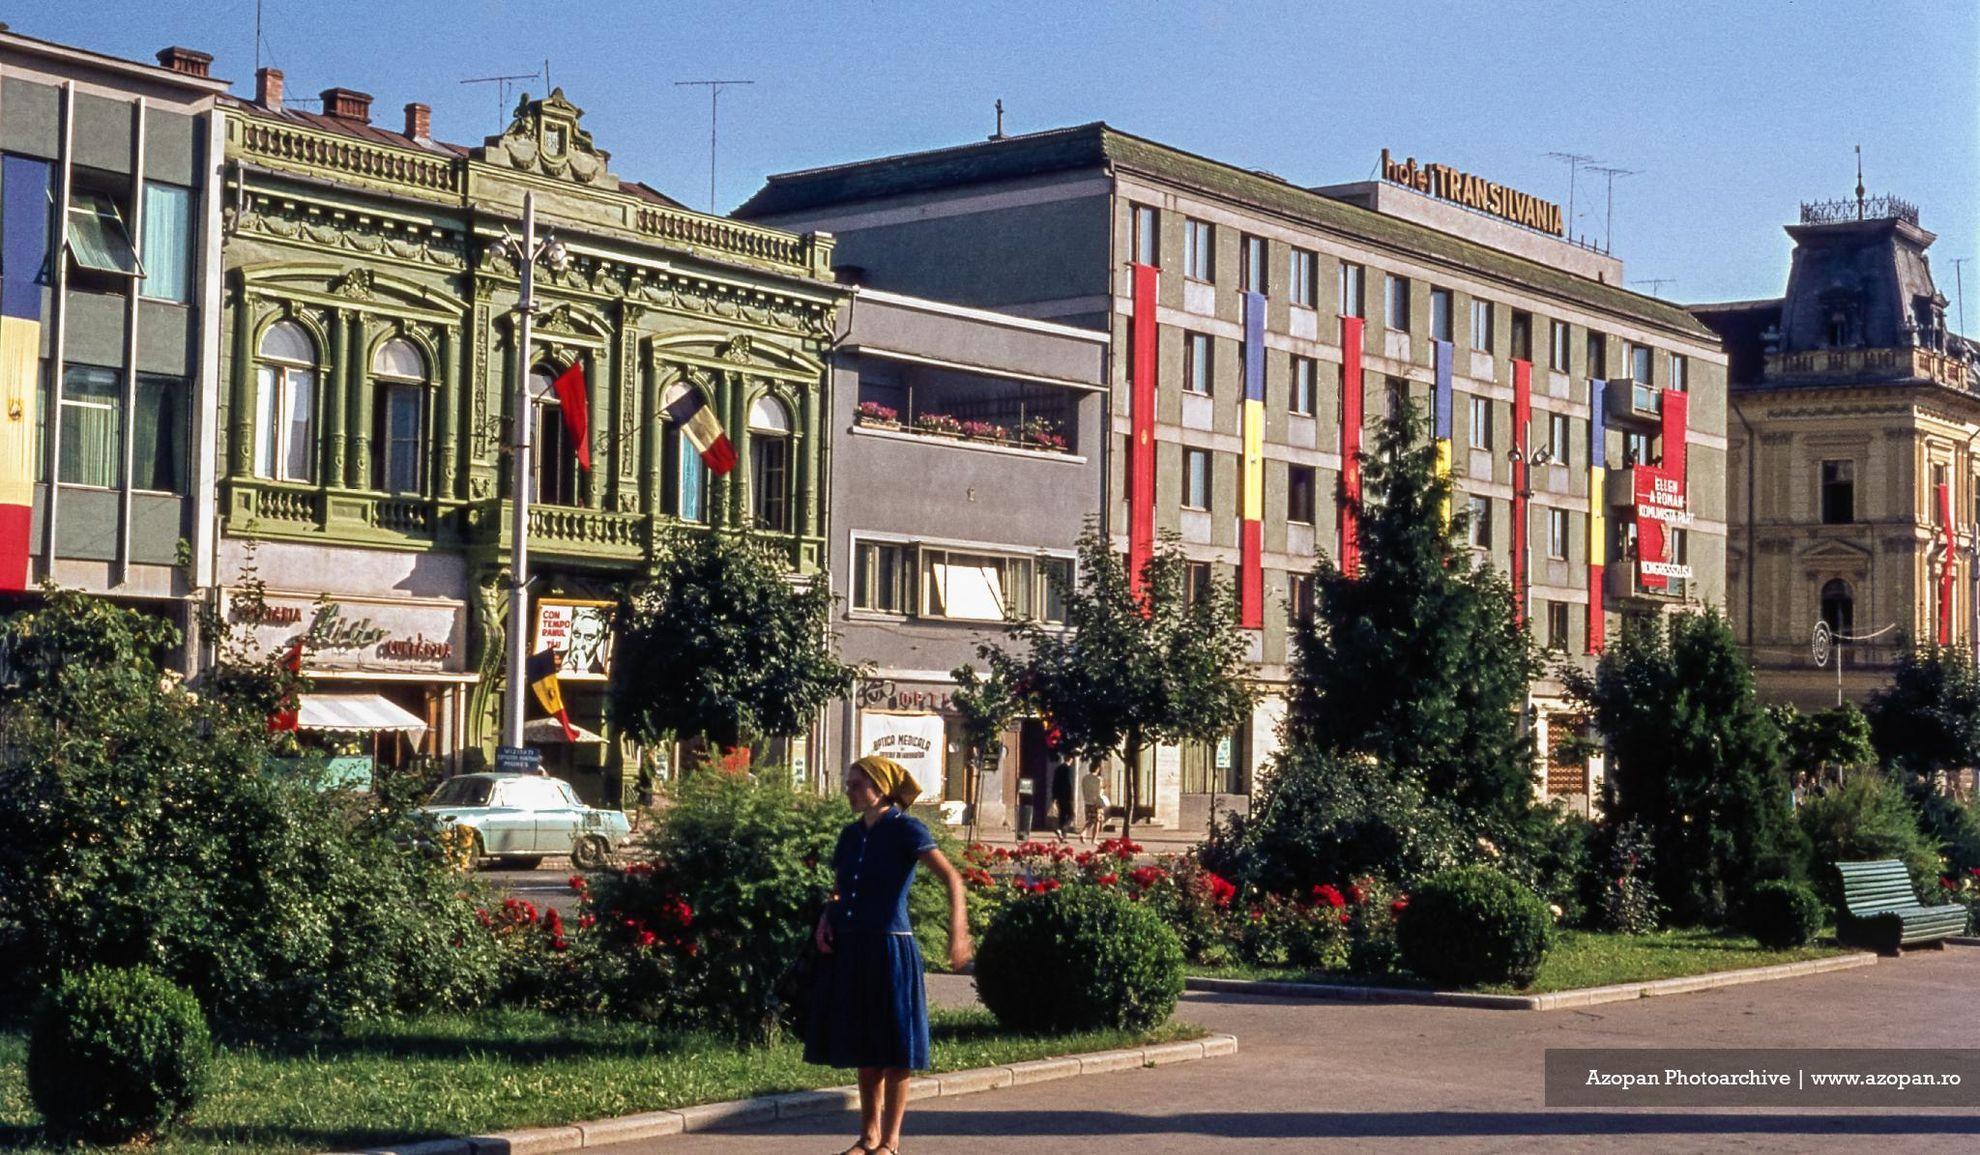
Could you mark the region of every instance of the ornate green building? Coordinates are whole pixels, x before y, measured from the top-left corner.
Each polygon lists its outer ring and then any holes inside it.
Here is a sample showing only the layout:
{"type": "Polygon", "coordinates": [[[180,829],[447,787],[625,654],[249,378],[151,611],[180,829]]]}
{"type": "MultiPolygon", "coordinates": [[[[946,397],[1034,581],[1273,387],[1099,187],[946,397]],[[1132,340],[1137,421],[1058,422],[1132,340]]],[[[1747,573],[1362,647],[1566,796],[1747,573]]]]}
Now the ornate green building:
{"type": "MultiPolygon", "coordinates": [[[[327,89],[320,112],[283,107],[280,73],[262,71],[254,100],[226,104],[220,542],[222,610],[269,647],[308,633],[304,664],[316,683],[302,723],[388,762],[420,754],[485,761],[500,726],[510,535],[508,443],[517,373],[535,378],[536,501],[530,516],[534,650],[554,638],[583,652],[608,643],[594,608],[649,571],[670,530],[753,531],[775,542],[799,576],[823,566],[826,541],[825,359],[841,290],[831,281],[831,241],[696,213],[645,185],[618,178],[562,93],[521,101],[507,130],[472,149],[430,139],[426,106],[409,104],[399,131],[372,124],[368,94],[327,89]],[[519,279],[511,247],[525,192],[534,192],[539,230],[552,230],[572,259],[558,272],[538,265],[534,347],[526,358],[515,346],[519,279]],[[729,476],[712,477],[662,412],[660,397],[677,380],[699,389],[721,420],[741,462],[729,476]],[[547,382],[575,361],[586,371],[591,469],[582,471],[547,382]],[[252,621],[233,596],[252,573],[268,590],[252,621]]],[[[633,751],[603,721],[605,653],[570,671],[563,689],[585,741],[545,740],[546,761],[591,799],[617,803],[633,751]]]]}

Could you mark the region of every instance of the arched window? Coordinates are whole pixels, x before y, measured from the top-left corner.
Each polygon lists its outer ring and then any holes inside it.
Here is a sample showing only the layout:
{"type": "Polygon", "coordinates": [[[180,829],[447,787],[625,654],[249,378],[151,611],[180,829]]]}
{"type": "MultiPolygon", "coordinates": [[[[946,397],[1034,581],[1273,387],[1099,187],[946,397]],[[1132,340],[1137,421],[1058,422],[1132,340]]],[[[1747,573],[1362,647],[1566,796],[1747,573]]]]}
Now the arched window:
{"type": "Polygon", "coordinates": [[[377,396],[374,441],[379,450],[374,468],[376,487],[390,493],[424,493],[426,460],[424,431],[427,367],[421,351],[410,341],[397,336],[381,344],[373,355],[371,369],[377,396]]]}
{"type": "Polygon", "coordinates": [[[531,372],[529,393],[537,402],[535,408],[536,425],[532,435],[534,472],[532,498],[535,503],[553,505],[576,505],[578,497],[576,453],[563,419],[560,403],[553,387],[554,374],[549,366],[539,366],[531,372]]]}
{"type": "Polygon", "coordinates": [[[778,401],[766,396],[757,399],[750,408],[749,417],[752,504],[755,523],[760,528],[780,532],[791,530],[790,464],[791,460],[791,424],[788,412],[778,401]]]}
{"type": "Polygon", "coordinates": [[[254,474],[264,478],[306,482],[314,480],[315,439],[314,428],[317,353],[313,340],[300,324],[285,319],[269,327],[261,340],[257,365],[257,384],[254,474]]]}
{"type": "Polygon", "coordinates": [[[1820,597],[1820,618],[1835,633],[1847,635],[1853,632],[1853,597],[1849,585],[1844,579],[1831,579],[1822,587],[1820,597]]]}
{"type": "Polygon", "coordinates": [[[684,430],[675,428],[670,437],[676,466],[675,514],[682,520],[699,523],[709,521],[710,473],[698,450],[684,430]]]}

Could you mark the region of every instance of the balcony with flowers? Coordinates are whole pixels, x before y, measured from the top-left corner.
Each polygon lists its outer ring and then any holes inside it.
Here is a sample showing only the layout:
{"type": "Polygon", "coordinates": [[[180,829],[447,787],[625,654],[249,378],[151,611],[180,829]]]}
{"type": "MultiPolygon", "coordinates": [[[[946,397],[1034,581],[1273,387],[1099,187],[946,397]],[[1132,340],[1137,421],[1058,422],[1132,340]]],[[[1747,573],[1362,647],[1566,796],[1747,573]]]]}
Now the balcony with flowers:
{"type": "Polygon", "coordinates": [[[953,442],[962,447],[1057,455],[1077,455],[1078,407],[1084,394],[1076,390],[1042,383],[997,377],[977,372],[889,366],[885,371],[861,373],[853,420],[856,429],[953,442]]]}

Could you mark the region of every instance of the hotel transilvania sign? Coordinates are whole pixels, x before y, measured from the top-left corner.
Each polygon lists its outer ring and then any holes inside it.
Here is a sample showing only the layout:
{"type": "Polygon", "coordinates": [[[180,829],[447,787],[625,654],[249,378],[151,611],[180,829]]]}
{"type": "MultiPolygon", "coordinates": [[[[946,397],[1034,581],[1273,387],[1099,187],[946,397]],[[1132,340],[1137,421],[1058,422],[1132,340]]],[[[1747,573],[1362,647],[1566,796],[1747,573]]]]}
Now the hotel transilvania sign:
{"type": "Polygon", "coordinates": [[[1528,228],[1558,236],[1564,235],[1562,213],[1559,205],[1441,164],[1419,165],[1413,156],[1400,163],[1393,161],[1388,150],[1383,149],[1381,159],[1382,179],[1426,194],[1496,216],[1528,228]]]}

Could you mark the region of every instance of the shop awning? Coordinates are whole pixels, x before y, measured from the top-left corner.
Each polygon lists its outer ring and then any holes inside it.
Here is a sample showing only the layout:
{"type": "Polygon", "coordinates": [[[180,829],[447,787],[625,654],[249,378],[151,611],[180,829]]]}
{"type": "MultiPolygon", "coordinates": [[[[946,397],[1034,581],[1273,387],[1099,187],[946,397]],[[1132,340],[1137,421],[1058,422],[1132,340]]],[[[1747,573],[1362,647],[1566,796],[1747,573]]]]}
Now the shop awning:
{"type": "Polygon", "coordinates": [[[305,693],[300,696],[298,727],[303,730],[338,732],[370,732],[389,731],[406,732],[415,743],[426,733],[427,725],[423,720],[378,693],[305,693]]]}
{"type": "MultiPolygon", "coordinates": [[[[541,718],[526,721],[523,728],[524,741],[530,745],[553,745],[570,743],[561,724],[554,718],[541,718]]],[[[572,722],[572,729],[577,735],[576,744],[596,744],[605,742],[602,736],[572,722]]]]}

